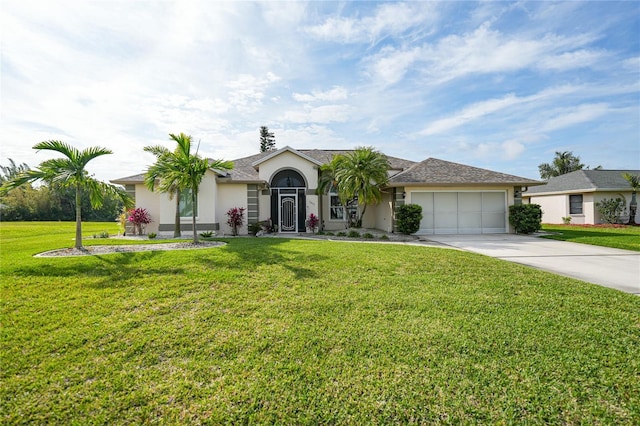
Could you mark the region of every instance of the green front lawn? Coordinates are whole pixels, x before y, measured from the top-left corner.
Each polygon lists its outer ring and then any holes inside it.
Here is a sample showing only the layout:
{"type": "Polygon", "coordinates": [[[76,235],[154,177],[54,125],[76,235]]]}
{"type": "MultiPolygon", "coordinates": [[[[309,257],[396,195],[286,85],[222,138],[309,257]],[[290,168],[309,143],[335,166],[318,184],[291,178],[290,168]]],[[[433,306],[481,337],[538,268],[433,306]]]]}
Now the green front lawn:
{"type": "MultiPolygon", "coordinates": [[[[298,424],[513,423],[542,424],[640,424],[640,297],[463,251],[403,245],[292,240],[276,238],[231,238],[225,247],[200,250],[130,253],[74,258],[32,258],[36,252],[72,245],[73,224],[0,224],[2,287],[2,339],[0,396],[2,424],[220,424],[257,423],[298,424]]],[[[86,228],[89,234],[103,230],[91,223],[86,228]]],[[[91,239],[90,243],[112,243],[91,239]]]]}
{"type": "Polygon", "coordinates": [[[544,236],[546,238],[572,242],[596,245],[629,250],[640,251],[640,226],[615,226],[600,225],[596,226],[564,225],[555,225],[543,224],[542,231],[553,232],[553,234],[544,236]]]}

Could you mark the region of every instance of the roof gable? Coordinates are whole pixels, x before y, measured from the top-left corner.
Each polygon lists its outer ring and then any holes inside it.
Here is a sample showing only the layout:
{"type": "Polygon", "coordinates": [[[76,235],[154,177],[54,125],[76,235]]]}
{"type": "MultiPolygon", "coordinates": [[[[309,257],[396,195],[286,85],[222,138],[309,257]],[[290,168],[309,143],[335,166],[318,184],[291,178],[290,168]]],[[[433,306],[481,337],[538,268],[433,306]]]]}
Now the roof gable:
{"type": "Polygon", "coordinates": [[[389,184],[434,184],[438,185],[453,184],[491,184],[536,185],[542,184],[542,182],[522,177],[496,172],[489,170],[451,162],[433,158],[429,158],[414,165],[410,168],[390,178],[389,184]]]}
{"type": "Polygon", "coordinates": [[[318,166],[322,165],[323,163],[307,155],[288,146],[282,148],[275,151],[268,152],[266,156],[260,158],[252,163],[252,166],[256,167],[260,164],[280,155],[285,152],[289,152],[315,164],[318,166]]]}

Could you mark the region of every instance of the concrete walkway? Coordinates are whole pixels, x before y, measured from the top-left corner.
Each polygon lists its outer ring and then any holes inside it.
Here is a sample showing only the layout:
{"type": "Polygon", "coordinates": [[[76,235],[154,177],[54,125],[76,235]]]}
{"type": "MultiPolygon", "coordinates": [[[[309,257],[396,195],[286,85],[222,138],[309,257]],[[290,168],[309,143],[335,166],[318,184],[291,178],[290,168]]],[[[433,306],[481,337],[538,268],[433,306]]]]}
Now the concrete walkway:
{"type": "Polygon", "coordinates": [[[543,270],[612,288],[625,292],[640,295],[640,252],[553,240],[531,236],[507,234],[493,234],[489,235],[431,235],[422,237],[421,239],[456,248],[538,268],[543,270]]]}

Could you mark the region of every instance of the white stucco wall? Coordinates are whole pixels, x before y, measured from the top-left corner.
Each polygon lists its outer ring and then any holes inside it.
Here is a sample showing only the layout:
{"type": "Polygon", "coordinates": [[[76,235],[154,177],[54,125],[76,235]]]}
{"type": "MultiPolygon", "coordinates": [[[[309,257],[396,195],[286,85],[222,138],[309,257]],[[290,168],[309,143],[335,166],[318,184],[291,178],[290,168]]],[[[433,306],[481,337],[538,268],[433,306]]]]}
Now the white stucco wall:
{"type": "Polygon", "coordinates": [[[367,208],[372,210],[371,213],[375,219],[375,224],[373,227],[376,229],[382,230],[386,232],[393,232],[392,213],[392,198],[394,192],[390,191],[383,194],[382,201],[376,205],[367,208]]]}
{"type": "MultiPolygon", "coordinates": [[[[227,224],[227,214],[228,210],[235,207],[247,209],[247,184],[236,184],[220,183],[217,189],[218,200],[216,208],[216,213],[220,226],[220,230],[226,235],[232,235],[232,228],[227,224]]],[[[245,211],[245,217],[244,224],[238,231],[239,235],[244,235],[248,234],[247,225],[247,216],[245,211]]]]}
{"type": "Polygon", "coordinates": [[[308,189],[316,190],[318,183],[318,166],[315,164],[289,151],[284,151],[278,155],[264,162],[259,164],[259,170],[258,170],[260,179],[270,182],[274,175],[279,171],[285,169],[292,169],[301,173],[306,181],[308,189]]]}
{"type": "MultiPolygon", "coordinates": [[[[542,223],[557,224],[562,224],[563,222],[562,217],[570,216],[569,213],[569,197],[566,193],[559,195],[535,196],[527,197],[523,197],[523,202],[529,204],[536,204],[540,205],[543,213],[542,218],[542,223]]],[[[572,215],[572,223],[577,224],[584,224],[584,215],[572,215]]]]}
{"type": "Polygon", "coordinates": [[[151,192],[144,184],[140,183],[135,185],[135,208],[144,208],[149,212],[152,222],[144,227],[147,233],[151,232],[158,233],[158,227],[159,225],[161,212],[160,207],[160,201],[157,193],[151,192]]]}

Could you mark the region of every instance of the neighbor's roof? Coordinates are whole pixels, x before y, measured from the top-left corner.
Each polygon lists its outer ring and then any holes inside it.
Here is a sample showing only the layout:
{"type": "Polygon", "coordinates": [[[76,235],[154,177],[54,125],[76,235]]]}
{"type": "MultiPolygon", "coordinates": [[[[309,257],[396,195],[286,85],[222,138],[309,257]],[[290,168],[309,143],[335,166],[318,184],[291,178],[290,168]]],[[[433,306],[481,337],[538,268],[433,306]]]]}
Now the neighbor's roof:
{"type": "Polygon", "coordinates": [[[142,174],[138,174],[126,177],[115,179],[110,181],[111,183],[123,185],[129,184],[142,183],[144,182],[145,173],[140,173],[142,174]]]}
{"type": "Polygon", "coordinates": [[[635,175],[640,175],[640,170],[579,170],[552,178],[544,185],[529,189],[523,196],[527,195],[554,193],[572,192],[581,191],[585,192],[606,191],[630,191],[631,189],[628,181],[623,176],[624,173],[629,173],[635,175]]]}
{"type": "Polygon", "coordinates": [[[463,185],[476,184],[502,184],[527,186],[534,185],[541,185],[543,182],[527,178],[496,172],[489,170],[432,158],[428,158],[404,171],[391,177],[389,183],[392,186],[417,185],[431,184],[436,185],[454,185],[459,184],[463,185]]]}

